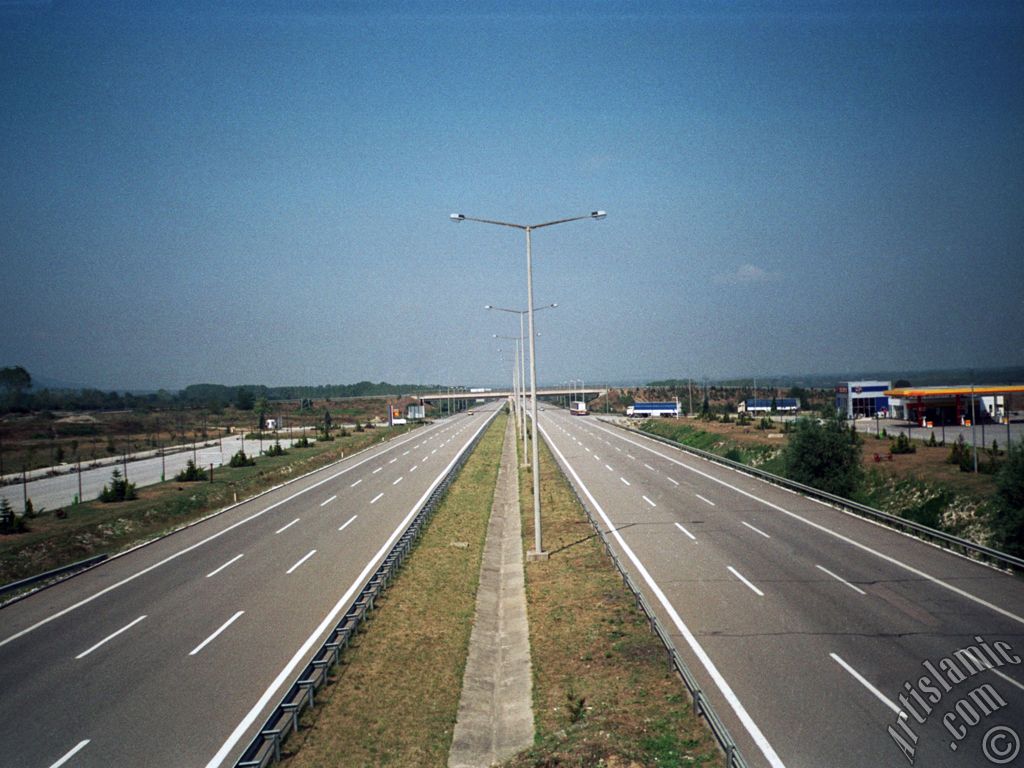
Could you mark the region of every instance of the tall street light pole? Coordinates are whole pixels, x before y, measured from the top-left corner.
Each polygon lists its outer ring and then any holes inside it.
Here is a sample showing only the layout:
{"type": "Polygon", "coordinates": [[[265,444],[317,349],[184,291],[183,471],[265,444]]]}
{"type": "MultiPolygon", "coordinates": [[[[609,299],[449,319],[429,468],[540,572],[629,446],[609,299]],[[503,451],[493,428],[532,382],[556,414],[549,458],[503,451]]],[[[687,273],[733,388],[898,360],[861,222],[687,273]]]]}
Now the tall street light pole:
{"type": "Polygon", "coordinates": [[[513,336],[503,336],[492,333],[492,338],[504,340],[512,340],[514,344],[513,373],[513,400],[515,407],[513,415],[514,417],[514,423],[518,423],[521,415],[521,404],[519,400],[520,391],[518,382],[520,365],[520,338],[513,336]]]}
{"type": "MultiPolygon", "coordinates": [[[[522,468],[528,466],[529,456],[527,440],[527,434],[525,413],[526,409],[525,391],[525,352],[524,317],[530,311],[499,307],[492,305],[485,305],[485,309],[505,312],[518,315],[520,328],[520,348],[521,352],[520,361],[521,370],[520,375],[520,394],[522,406],[520,410],[520,432],[522,439],[523,447],[522,468]]],[[[535,312],[559,307],[557,303],[532,308],[535,312]]]]}
{"type": "Polygon", "coordinates": [[[538,425],[536,379],[536,365],[532,273],[532,230],[587,219],[604,219],[607,213],[597,210],[587,215],[555,220],[534,225],[524,225],[494,220],[475,218],[456,213],[450,214],[450,219],[455,222],[470,221],[518,229],[526,233],[526,254],[527,294],[530,370],[531,415],[534,438],[532,445],[532,463],[534,510],[535,549],[527,555],[529,559],[547,559],[547,554],[542,547],[540,494],[539,455],[537,436],[538,425]]]}

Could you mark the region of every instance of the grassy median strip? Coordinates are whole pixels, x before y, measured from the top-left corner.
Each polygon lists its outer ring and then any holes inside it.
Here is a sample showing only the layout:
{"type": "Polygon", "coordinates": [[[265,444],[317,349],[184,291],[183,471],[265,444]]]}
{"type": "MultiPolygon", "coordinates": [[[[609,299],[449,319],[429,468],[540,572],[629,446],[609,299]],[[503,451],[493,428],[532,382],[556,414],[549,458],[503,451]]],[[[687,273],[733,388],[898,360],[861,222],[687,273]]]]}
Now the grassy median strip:
{"type": "MultiPolygon", "coordinates": [[[[383,439],[396,437],[411,428],[401,426],[355,433],[326,442],[315,442],[306,448],[289,447],[283,456],[257,456],[254,466],[232,468],[227,465],[213,469],[213,481],[183,482],[173,480],[137,488],[137,499],[112,503],[90,501],[65,508],[62,518],[49,511],[27,520],[28,532],[0,537],[0,584],[4,584],[103,553],[115,553],[202,517],[220,508],[249,497],[378,443],[383,439]]],[[[129,482],[132,466],[129,462],[129,482]]]]}
{"type": "Polygon", "coordinates": [[[306,716],[307,727],[287,743],[289,768],[360,766],[445,767],[456,718],[473,619],[483,546],[492,504],[507,417],[501,414],[488,430],[444,498],[411,557],[392,586],[384,593],[364,630],[358,634],[334,674],[340,680],[320,694],[319,705],[306,716]]]}
{"type": "MultiPolygon", "coordinates": [[[[537,735],[534,747],[502,765],[506,768],[617,766],[627,768],[642,766],[721,766],[725,763],[710,731],[693,711],[685,687],[669,666],[667,652],[635,604],[570,487],[546,447],[542,443],[541,476],[544,546],[552,554],[547,562],[532,562],[525,565],[537,735]]],[[[532,483],[528,472],[520,473],[524,544],[531,550],[534,541],[532,483]]]]}

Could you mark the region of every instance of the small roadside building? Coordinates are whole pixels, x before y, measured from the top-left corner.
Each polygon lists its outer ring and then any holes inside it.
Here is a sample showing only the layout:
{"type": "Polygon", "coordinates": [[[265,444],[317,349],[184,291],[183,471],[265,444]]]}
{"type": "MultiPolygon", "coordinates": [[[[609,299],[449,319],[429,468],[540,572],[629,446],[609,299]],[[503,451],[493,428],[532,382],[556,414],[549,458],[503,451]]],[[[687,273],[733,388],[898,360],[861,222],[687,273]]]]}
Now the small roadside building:
{"type": "Polygon", "coordinates": [[[778,398],[772,399],[752,398],[740,402],[737,408],[737,413],[758,414],[768,414],[773,412],[773,401],[774,403],[774,411],[778,413],[789,414],[793,414],[798,412],[800,408],[800,401],[796,398],[778,398]]]}
{"type": "Polygon", "coordinates": [[[892,406],[889,391],[892,386],[891,381],[848,381],[837,384],[835,391],[835,404],[837,411],[848,419],[854,419],[864,417],[888,417],[892,406]]]}

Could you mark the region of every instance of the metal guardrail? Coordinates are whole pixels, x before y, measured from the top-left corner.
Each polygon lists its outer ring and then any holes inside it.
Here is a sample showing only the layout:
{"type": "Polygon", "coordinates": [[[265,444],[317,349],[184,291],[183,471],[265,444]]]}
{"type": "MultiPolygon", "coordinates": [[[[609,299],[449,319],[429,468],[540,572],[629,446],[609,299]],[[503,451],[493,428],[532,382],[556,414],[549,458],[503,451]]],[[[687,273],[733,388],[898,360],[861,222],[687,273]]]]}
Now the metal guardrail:
{"type": "Polygon", "coordinates": [[[107,559],[110,555],[100,554],[92,557],[14,582],[0,586],[0,596],[10,593],[35,584],[66,575],[70,575],[74,572],[86,569],[107,559]]]}
{"type": "Polygon", "coordinates": [[[633,428],[616,425],[627,431],[635,433],[742,472],[768,482],[812,498],[823,500],[863,516],[912,533],[928,541],[940,542],[950,549],[992,562],[1006,569],[1024,572],[1024,559],[961,538],[936,529],[812,487],[773,474],[664,437],[633,428]]]}
{"type": "Polygon", "coordinates": [[[292,684],[235,764],[236,768],[263,768],[280,760],[282,745],[288,736],[299,729],[299,718],[304,709],[315,705],[315,692],[328,682],[330,670],[339,663],[341,656],[379,596],[394,580],[450,486],[487,430],[480,431],[428,498],[409,526],[391,549],[352,604],[307,665],[292,684]]]}
{"type": "MultiPolygon", "coordinates": [[[[692,698],[695,711],[705,719],[726,756],[726,768],[748,768],[748,764],[724,722],[720,718],[695,677],[685,662],[655,611],[646,597],[614,550],[609,539],[591,510],[589,504],[580,495],[574,484],[569,480],[569,486],[603,544],[606,552],[621,575],[625,586],[633,594],[637,608],[643,612],[649,621],[652,632],[657,635],[668,652],[670,665],[680,677],[692,698]]],[[[556,457],[564,477],[568,478],[556,457]]]]}

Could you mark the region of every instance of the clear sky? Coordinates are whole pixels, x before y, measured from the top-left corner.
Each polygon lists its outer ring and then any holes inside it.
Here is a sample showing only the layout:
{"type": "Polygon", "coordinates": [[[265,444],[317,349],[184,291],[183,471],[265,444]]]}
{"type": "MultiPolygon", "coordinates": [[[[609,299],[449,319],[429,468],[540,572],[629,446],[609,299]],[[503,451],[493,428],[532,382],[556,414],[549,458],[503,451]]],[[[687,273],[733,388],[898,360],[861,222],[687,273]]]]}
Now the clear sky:
{"type": "Polygon", "coordinates": [[[547,382],[992,366],[1024,363],[1024,6],[1018,2],[529,3],[487,2],[0,2],[0,365],[23,365],[35,375],[109,388],[177,388],[192,383],[502,383],[510,377],[511,360],[491,334],[518,334],[515,317],[482,310],[485,304],[525,308],[525,237],[516,230],[447,220],[450,212],[530,224],[604,209],[609,217],[538,230],[533,236],[535,303],[561,305],[537,316],[539,378],[547,382]]]}

